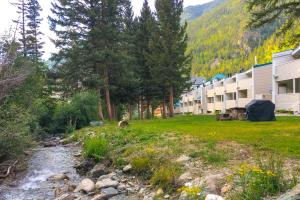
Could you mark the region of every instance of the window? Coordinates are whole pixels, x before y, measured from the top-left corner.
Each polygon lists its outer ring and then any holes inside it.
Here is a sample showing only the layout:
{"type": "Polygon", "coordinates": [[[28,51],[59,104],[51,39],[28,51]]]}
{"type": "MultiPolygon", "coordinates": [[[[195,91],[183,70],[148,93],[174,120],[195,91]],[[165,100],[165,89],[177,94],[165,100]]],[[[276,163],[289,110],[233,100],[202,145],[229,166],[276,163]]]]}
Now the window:
{"type": "Polygon", "coordinates": [[[296,81],[296,93],[300,93],[300,78],[297,78],[296,81]]]}
{"type": "Polygon", "coordinates": [[[248,98],[248,90],[239,90],[238,93],[238,97],[241,98],[248,98]]]}
{"type": "Polygon", "coordinates": [[[278,94],[284,94],[293,93],[293,79],[289,79],[291,80],[279,81],[278,84],[278,94]]]}

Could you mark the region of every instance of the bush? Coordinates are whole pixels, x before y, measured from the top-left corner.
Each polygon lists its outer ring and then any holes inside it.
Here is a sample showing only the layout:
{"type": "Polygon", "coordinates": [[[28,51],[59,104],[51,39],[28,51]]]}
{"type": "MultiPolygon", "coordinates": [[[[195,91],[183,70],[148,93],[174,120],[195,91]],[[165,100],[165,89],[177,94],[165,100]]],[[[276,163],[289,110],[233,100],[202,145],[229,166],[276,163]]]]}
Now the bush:
{"type": "Polygon", "coordinates": [[[283,169],[283,162],[278,158],[276,159],[272,156],[266,161],[260,160],[257,166],[253,166],[245,164],[241,165],[237,171],[234,176],[234,183],[236,187],[241,188],[242,191],[236,192],[232,195],[232,199],[255,200],[260,200],[264,198],[262,197],[271,196],[283,192],[292,187],[296,184],[295,179],[289,180],[285,179],[282,169],[283,169]]]}
{"type": "Polygon", "coordinates": [[[132,159],[131,163],[134,174],[135,173],[139,175],[141,175],[145,178],[149,178],[151,175],[152,174],[151,169],[151,165],[152,165],[151,161],[149,157],[137,157],[132,159]]]}
{"type": "Polygon", "coordinates": [[[83,146],[84,146],[84,154],[86,157],[93,158],[97,161],[99,161],[104,158],[108,156],[109,148],[108,142],[103,138],[101,137],[95,137],[97,138],[92,138],[86,139],[83,146]]]}
{"type": "Polygon", "coordinates": [[[98,109],[97,104],[97,95],[91,92],[83,92],[76,95],[72,98],[70,102],[62,102],[58,104],[55,110],[53,119],[54,127],[53,132],[64,133],[69,133],[75,130],[75,129],[79,129],[85,126],[88,126],[91,121],[95,121],[97,118],[97,113],[98,109]]]}
{"type": "Polygon", "coordinates": [[[181,172],[181,168],[173,164],[169,164],[171,165],[162,166],[156,171],[154,173],[150,181],[153,186],[157,186],[163,189],[164,191],[171,192],[175,190],[176,190],[177,184],[177,179],[181,172]]]}
{"type": "Polygon", "coordinates": [[[8,107],[4,106],[0,109],[0,161],[7,158],[14,157],[21,153],[31,144],[30,129],[30,125],[33,121],[33,117],[29,113],[15,105],[9,105],[8,107]]]}

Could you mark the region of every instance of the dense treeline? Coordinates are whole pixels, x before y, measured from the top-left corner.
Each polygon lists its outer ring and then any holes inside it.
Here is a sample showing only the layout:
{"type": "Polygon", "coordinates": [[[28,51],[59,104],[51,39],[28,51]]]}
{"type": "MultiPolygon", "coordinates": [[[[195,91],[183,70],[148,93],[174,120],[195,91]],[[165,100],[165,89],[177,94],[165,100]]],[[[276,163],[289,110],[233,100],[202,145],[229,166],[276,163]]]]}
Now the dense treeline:
{"type": "Polygon", "coordinates": [[[164,109],[163,116],[166,116],[165,112],[166,104],[168,104],[169,115],[173,117],[174,100],[185,88],[190,75],[189,56],[185,55],[187,44],[186,25],[181,26],[180,17],[183,10],[183,0],[156,0],[156,14],[151,11],[147,1],[144,2],[140,17],[134,18],[130,0],[95,0],[75,1],[70,2],[61,0],[52,4],[51,28],[56,34],[58,39],[54,42],[59,51],[53,58],[56,63],[55,72],[60,75],[60,81],[69,87],[65,88],[60,86],[56,87],[60,89],[64,88],[63,93],[68,92],[72,95],[78,91],[90,89],[98,92],[98,116],[102,121],[106,115],[110,120],[119,118],[126,109],[130,114],[134,108],[138,108],[140,117],[143,118],[145,109],[147,118],[151,118],[151,111],[161,105],[164,109]]]}
{"type": "MultiPolygon", "coordinates": [[[[296,5],[293,12],[287,9],[293,9],[290,5],[284,12],[277,12],[271,7],[269,12],[265,10],[261,11],[270,14],[269,20],[264,23],[259,23],[258,16],[267,17],[267,15],[259,14],[258,8],[265,8],[264,4],[276,6],[269,1],[257,0],[250,1],[232,0],[227,0],[209,12],[192,21],[188,27],[189,43],[187,52],[193,54],[192,69],[193,75],[200,75],[209,78],[218,73],[232,74],[238,72],[242,69],[246,70],[255,64],[255,56],[259,64],[272,61],[272,53],[293,48],[299,44],[299,40],[295,35],[299,35],[300,27],[299,23],[295,17],[296,5]],[[286,22],[295,24],[288,30],[280,35],[277,32],[286,26],[286,22]],[[248,13],[251,6],[253,9],[253,15],[248,13]],[[248,23],[252,21],[251,29],[249,29],[248,23]],[[282,13],[277,17],[272,17],[277,13],[282,13]],[[295,15],[292,21],[290,16],[295,15]]],[[[299,6],[299,2],[293,2],[299,6]]],[[[265,21],[265,19],[260,20],[265,21]]]]}

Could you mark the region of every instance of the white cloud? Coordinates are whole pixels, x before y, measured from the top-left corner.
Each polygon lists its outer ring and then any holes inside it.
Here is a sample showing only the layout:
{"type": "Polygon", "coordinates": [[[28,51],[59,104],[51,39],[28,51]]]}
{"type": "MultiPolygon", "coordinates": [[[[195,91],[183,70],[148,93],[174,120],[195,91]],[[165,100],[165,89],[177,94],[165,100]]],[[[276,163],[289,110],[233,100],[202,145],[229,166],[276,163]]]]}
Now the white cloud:
{"type": "MultiPolygon", "coordinates": [[[[56,52],[55,46],[51,43],[50,38],[54,38],[55,37],[54,33],[49,30],[48,17],[51,13],[50,10],[51,4],[51,0],[40,0],[41,7],[43,8],[42,16],[44,20],[41,26],[41,30],[44,34],[43,39],[45,43],[44,48],[45,53],[44,58],[46,59],[50,57],[51,53],[56,52]]],[[[19,16],[16,11],[16,8],[8,2],[14,1],[12,0],[0,0],[0,34],[2,34],[9,30],[11,28],[15,28],[15,24],[11,21],[14,19],[18,19],[19,16]]],[[[142,0],[132,0],[132,2],[135,14],[138,15],[142,6],[144,1],[142,0]]],[[[202,4],[210,1],[212,0],[185,0],[184,5],[185,6],[202,4]]],[[[149,0],[149,3],[152,9],[154,9],[154,4],[155,0],[149,0]]]]}

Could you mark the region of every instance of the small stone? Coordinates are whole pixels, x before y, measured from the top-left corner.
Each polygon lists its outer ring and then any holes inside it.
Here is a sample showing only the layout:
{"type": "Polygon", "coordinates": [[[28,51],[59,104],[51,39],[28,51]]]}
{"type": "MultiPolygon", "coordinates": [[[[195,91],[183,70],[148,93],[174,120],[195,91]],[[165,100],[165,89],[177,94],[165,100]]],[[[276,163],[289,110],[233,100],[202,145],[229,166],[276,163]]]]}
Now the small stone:
{"type": "Polygon", "coordinates": [[[176,162],[180,163],[184,163],[189,161],[191,158],[185,155],[182,155],[178,158],[177,158],[176,162]]]}
{"type": "Polygon", "coordinates": [[[53,182],[58,181],[62,181],[66,179],[67,180],[69,180],[69,178],[64,172],[63,174],[59,174],[51,176],[46,180],[51,181],[55,181],[53,182]]]}
{"type": "Polygon", "coordinates": [[[123,120],[118,123],[118,127],[123,128],[128,127],[129,126],[129,122],[127,120],[123,120]]]}
{"type": "Polygon", "coordinates": [[[109,179],[102,179],[104,180],[97,181],[96,186],[97,189],[107,188],[112,187],[116,188],[117,187],[119,183],[116,181],[109,179]]]}
{"type": "Polygon", "coordinates": [[[109,174],[108,173],[107,167],[103,164],[98,164],[96,165],[95,165],[91,171],[90,172],[90,173],[93,178],[97,178],[103,175],[109,174]]]}
{"type": "Polygon", "coordinates": [[[205,199],[206,200],[224,200],[224,198],[220,196],[212,194],[208,194],[205,199]]]}
{"type": "Polygon", "coordinates": [[[221,193],[223,195],[229,192],[232,188],[232,186],[227,184],[223,187],[222,186],[221,193]]]}
{"type": "Polygon", "coordinates": [[[221,185],[220,187],[221,182],[224,177],[224,175],[222,174],[218,174],[214,175],[210,175],[205,177],[205,181],[206,189],[209,193],[215,194],[219,194],[219,193],[221,189],[221,185]]]}
{"type": "Polygon", "coordinates": [[[169,196],[168,194],[164,196],[164,199],[169,199],[170,198],[170,194],[169,196]]]}
{"type": "Polygon", "coordinates": [[[188,193],[187,195],[186,191],[182,191],[180,196],[179,199],[180,200],[186,200],[188,197],[188,193]]]}
{"type": "Polygon", "coordinates": [[[99,194],[95,196],[90,200],[105,200],[106,199],[106,195],[104,194],[99,194]]]}
{"type": "Polygon", "coordinates": [[[75,198],[75,196],[71,194],[64,194],[54,199],[55,200],[74,200],[75,198]]]}
{"type": "Polygon", "coordinates": [[[125,172],[125,173],[130,171],[132,168],[132,166],[133,165],[129,164],[127,165],[123,168],[123,172],[125,172]]]}
{"type": "Polygon", "coordinates": [[[105,195],[106,198],[108,198],[118,195],[118,190],[114,189],[116,188],[110,187],[108,188],[103,189],[102,188],[101,193],[105,195]]]}
{"type": "Polygon", "coordinates": [[[98,181],[100,181],[106,179],[111,179],[116,180],[117,179],[116,175],[117,174],[113,172],[113,173],[108,174],[100,176],[98,179],[98,181]]]}
{"type": "Polygon", "coordinates": [[[95,185],[93,181],[87,178],[85,179],[83,179],[74,191],[75,193],[78,192],[83,191],[87,193],[91,192],[95,189],[95,185]]]}
{"type": "Polygon", "coordinates": [[[163,194],[164,194],[164,192],[162,188],[160,188],[156,191],[156,195],[159,196],[163,194]]]}

